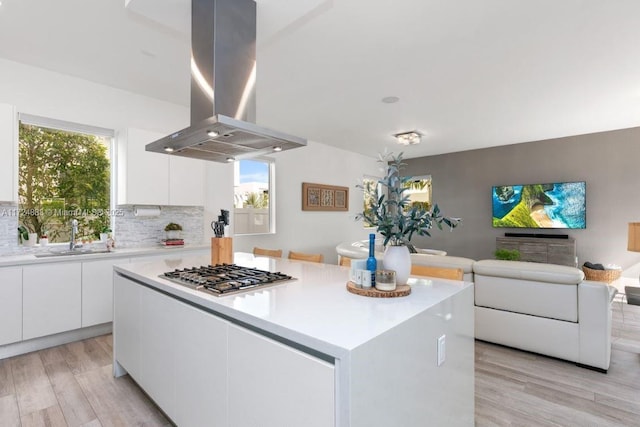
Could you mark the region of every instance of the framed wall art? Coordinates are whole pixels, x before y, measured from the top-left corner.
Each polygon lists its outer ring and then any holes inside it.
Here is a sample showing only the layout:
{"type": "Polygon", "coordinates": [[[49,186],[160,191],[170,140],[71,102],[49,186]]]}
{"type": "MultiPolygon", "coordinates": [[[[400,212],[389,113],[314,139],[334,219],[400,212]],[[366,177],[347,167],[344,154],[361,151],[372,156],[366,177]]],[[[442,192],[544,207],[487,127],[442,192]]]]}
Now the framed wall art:
{"type": "Polygon", "coordinates": [[[348,211],[349,189],[347,187],[309,183],[302,183],[302,210],[313,211],[348,211]]]}

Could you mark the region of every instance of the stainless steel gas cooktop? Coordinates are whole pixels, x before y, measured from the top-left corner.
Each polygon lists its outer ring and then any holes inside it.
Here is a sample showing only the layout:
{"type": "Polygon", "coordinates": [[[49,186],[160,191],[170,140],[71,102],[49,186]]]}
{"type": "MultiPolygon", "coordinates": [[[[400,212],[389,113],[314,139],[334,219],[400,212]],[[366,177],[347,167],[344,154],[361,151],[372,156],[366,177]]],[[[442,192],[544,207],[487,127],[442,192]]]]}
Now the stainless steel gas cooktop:
{"type": "Polygon", "coordinates": [[[169,272],[163,273],[160,277],[188,287],[210,293],[217,296],[223,296],[240,292],[245,290],[295,279],[291,276],[278,272],[271,272],[254,268],[244,267],[233,264],[222,264],[213,266],[212,265],[189,268],[179,269],[169,272]]]}

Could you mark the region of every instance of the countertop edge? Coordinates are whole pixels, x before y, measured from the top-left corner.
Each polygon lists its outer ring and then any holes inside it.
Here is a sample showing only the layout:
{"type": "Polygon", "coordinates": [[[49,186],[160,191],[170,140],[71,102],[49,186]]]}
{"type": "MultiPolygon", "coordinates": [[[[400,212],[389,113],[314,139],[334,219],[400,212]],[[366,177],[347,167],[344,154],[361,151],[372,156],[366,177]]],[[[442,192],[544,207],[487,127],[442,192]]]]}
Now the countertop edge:
{"type": "Polygon", "coordinates": [[[129,248],[116,249],[111,252],[61,256],[54,256],[38,258],[33,253],[20,255],[8,255],[0,256],[0,268],[5,267],[14,267],[27,265],[31,265],[66,262],[79,262],[123,258],[134,258],[149,255],[177,254],[201,251],[210,250],[210,245],[191,245],[178,248],[172,248],[168,249],[161,246],[155,247],[129,248]]]}

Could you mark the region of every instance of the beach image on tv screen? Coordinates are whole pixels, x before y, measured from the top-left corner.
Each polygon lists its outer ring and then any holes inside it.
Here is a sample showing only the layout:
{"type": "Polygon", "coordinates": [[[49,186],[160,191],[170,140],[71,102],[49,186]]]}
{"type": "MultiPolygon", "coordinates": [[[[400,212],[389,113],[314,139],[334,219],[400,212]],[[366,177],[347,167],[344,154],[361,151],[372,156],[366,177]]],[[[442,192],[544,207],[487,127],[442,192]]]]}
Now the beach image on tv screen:
{"type": "Polygon", "coordinates": [[[524,185],[500,186],[494,186],[492,198],[493,210],[493,227],[521,228],[561,228],[580,229],[586,227],[586,187],[585,182],[571,182],[569,183],[559,183],[524,185]]]}

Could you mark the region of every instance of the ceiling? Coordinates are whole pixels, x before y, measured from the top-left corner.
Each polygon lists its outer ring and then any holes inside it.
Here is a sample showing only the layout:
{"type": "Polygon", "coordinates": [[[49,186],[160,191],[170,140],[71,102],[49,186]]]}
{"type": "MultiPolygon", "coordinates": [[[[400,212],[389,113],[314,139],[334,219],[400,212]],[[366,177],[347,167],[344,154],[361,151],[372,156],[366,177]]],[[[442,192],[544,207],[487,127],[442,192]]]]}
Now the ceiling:
{"type": "MultiPolygon", "coordinates": [[[[372,156],[385,148],[413,157],[640,126],[640,24],[640,3],[636,0],[537,0],[400,0],[258,0],[258,47],[257,108],[258,123],[284,132],[372,156]],[[425,135],[420,145],[398,148],[391,134],[415,129],[425,135]],[[380,101],[390,95],[400,99],[390,104],[380,101]]],[[[187,106],[189,101],[189,0],[0,0],[0,57],[36,66],[187,106]]]]}

